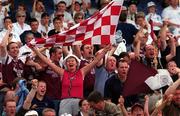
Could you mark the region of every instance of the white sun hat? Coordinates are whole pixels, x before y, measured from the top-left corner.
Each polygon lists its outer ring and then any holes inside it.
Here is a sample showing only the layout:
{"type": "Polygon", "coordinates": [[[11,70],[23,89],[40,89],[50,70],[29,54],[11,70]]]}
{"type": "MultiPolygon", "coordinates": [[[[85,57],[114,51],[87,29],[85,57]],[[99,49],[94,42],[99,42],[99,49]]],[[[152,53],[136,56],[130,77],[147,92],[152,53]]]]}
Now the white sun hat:
{"type": "Polygon", "coordinates": [[[66,69],[67,69],[66,62],[67,59],[71,57],[75,58],[78,64],[78,69],[80,65],[80,60],[76,55],[72,54],[68,54],[64,59],[63,61],[63,65],[65,68],[66,69]]]}

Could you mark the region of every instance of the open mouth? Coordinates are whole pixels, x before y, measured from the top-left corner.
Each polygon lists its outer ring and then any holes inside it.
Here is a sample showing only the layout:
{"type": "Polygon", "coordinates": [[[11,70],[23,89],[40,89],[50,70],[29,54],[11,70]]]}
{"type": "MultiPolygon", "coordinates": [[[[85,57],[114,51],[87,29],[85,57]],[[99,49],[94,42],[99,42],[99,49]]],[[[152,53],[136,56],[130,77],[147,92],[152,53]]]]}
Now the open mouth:
{"type": "Polygon", "coordinates": [[[73,67],[75,65],[70,64],[72,65],[69,65],[69,67],[73,67]]]}

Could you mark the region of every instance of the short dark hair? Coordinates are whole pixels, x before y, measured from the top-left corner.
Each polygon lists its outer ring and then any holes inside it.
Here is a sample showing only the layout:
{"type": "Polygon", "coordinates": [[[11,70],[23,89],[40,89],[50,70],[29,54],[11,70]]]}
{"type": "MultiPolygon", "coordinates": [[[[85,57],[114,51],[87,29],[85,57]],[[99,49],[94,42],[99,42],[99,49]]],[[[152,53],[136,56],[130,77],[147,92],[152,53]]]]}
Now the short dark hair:
{"type": "Polygon", "coordinates": [[[59,1],[57,5],[62,4],[64,4],[66,7],[66,2],[64,1],[60,1],[60,3],[59,1]]]}
{"type": "Polygon", "coordinates": [[[120,65],[118,64],[123,63],[127,63],[128,64],[127,60],[126,62],[122,57],[122,59],[118,59],[120,60],[116,63],[117,69],[120,65]]]}
{"type": "Polygon", "coordinates": [[[53,24],[56,20],[60,20],[60,21],[62,20],[58,17],[55,17],[53,20],[53,24]]]}
{"type": "Polygon", "coordinates": [[[49,51],[50,58],[52,55],[53,52],[54,54],[57,50],[58,49],[62,49],[59,47],[51,47],[49,51]]]}
{"type": "Polygon", "coordinates": [[[11,42],[7,44],[9,45],[6,46],[7,51],[11,50],[10,49],[11,44],[15,44],[13,43],[18,44],[15,42],[11,42]]]}
{"type": "Polygon", "coordinates": [[[96,91],[92,91],[94,92],[91,92],[87,98],[88,102],[92,102],[97,103],[104,100],[104,99],[100,92],[96,91]]]}
{"type": "Polygon", "coordinates": [[[46,12],[45,12],[41,15],[41,19],[45,17],[49,17],[49,14],[46,12]]]}
{"type": "Polygon", "coordinates": [[[32,22],[37,22],[39,21],[35,18],[31,18],[29,22],[30,25],[32,22]]]}
{"type": "Polygon", "coordinates": [[[8,17],[5,17],[3,21],[4,21],[4,22],[8,19],[12,21],[11,17],[7,16],[8,17]]]}
{"type": "Polygon", "coordinates": [[[127,52],[121,52],[119,56],[120,59],[126,57],[130,58],[129,53],[127,52]]]}
{"type": "Polygon", "coordinates": [[[87,99],[82,99],[80,100],[78,105],[80,106],[78,107],[82,107],[82,102],[86,100],[87,99]]]}

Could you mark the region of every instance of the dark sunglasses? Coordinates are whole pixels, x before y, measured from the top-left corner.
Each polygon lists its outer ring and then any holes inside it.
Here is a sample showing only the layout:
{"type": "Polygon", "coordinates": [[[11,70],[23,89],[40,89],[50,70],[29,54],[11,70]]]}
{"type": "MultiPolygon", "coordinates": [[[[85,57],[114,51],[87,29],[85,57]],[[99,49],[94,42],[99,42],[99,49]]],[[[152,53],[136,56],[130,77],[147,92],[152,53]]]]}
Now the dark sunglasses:
{"type": "Polygon", "coordinates": [[[24,15],[20,15],[17,17],[27,17],[24,15]]]}

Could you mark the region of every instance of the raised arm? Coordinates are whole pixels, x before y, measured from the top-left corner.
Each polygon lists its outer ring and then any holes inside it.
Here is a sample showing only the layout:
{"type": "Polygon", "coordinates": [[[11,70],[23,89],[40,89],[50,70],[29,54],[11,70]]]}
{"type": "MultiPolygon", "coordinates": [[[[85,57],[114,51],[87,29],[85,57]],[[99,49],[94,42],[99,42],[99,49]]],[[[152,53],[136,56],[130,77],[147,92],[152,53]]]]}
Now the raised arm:
{"type": "Polygon", "coordinates": [[[37,1],[38,0],[34,0],[33,5],[32,12],[31,13],[31,17],[35,18],[36,5],[37,1]]]}
{"type": "Polygon", "coordinates": [[[123,116],[129,116],[127,111],[124,105],[124,100],[123,96],[120,96],[120,97],[118,101],[119,102],[118,105],[121,110],[123,114],[123,116]]]}
{"type": "Polygon", "coordinates": [[[104,49],[103,47],[103,50],[97,54],[95,58],[91,63],[86,66],[82,68],[81,69],[83,76],[84,76],[97,64],[105,55],[109,49],[110,49],[111,45],[107,45],[104,49]]]}
{"type": "Polygon", "coordinates": [[[142,41],[141,41],[144,35],[141,29],[136,35],[135,37],[134,44],[133,42],[134,48],[135,58],[139,60],[140,60],[140,49],[142,41]]]}
{"type": "Polygon", "coordinates": [[[161,50],[165,50],[165,49],[167,46],[166,40],[167,36],[167,27],[168,29],[167,25],[168,26],[167,22],[164,22],[163,26],[160,31],[160,38],[161,46],[161,50]]]}
{"type": "Polygon", "coordinates": [[[9,24],[8,29],[4,37],[3,38],[1,43],[0,44],[0,55],[1,57],[5,57],[7,53],[6,48],[7,45],[9,40],[8,39],[10,34],[12,30],[12,25],[10,25],[9,24]]]}
{"type": "Polygon", "coordinates": [[[51,60],[46,57],[41,53],[36,49],[38,48],[32,47],[32,49],[36,54],[36,55],[40,57],[40,59],[44,62],[50,67],[51,67],[53,71],[57,73],[58,75],[63,76],[64,71],[65,70],[57,66],[53,63],[52,64],[51,60]]]}
{"type": "Polygon", "coordinates": [[[149,109],[148,111],[149,107],[148,109],[149,100],[149,96],[147,95],[143,98],[145,98],[144,108],[144,112],[145,116],[149,116],[149,109]]]}
{"type": "Polygon", "coordinates": [[[32,85],[31,89],[26,98],[23,105],[23,109],[28,110],[29,110],[29,109],[31,105],[31,103],[35,95],[37,90],[38,80],[37,79],[33,79],[32,81],[32,85]]]}
{"type": "Polygon", "coordinates": [[[180,84],[180,78],[174,82],[171,86],[169,86],[167,90],[166,90],[164,95],[167,97],[168,96],[171,94],[175,94],[174,93],[176,89],[180,84]]]}
{"type": "Polygon", "coordinates": [[[175,38],[171,36],[172,37],[168,37],[170,38],[169,42],[170,40],[170,53],[166,56],[166,60],[167,62],[171,60],[176,54],[176,49],[175,38]]]}

